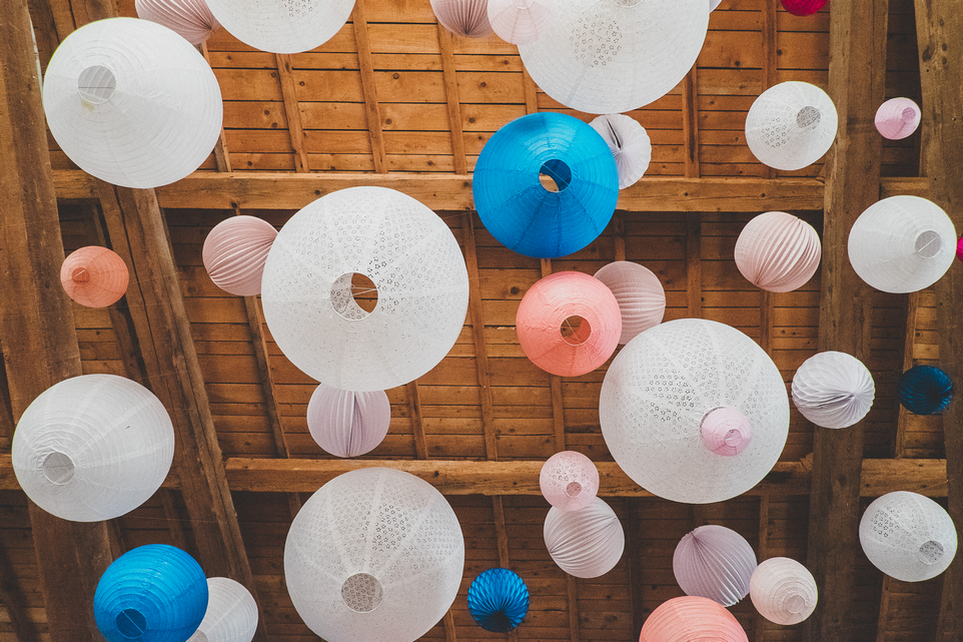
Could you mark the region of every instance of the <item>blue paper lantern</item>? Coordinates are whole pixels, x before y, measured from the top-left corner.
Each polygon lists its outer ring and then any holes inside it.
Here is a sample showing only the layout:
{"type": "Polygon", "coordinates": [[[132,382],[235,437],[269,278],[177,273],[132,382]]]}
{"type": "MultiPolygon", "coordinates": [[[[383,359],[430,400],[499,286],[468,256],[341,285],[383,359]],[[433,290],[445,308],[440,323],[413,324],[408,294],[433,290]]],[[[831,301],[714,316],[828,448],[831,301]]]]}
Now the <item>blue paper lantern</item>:
{"type": "Polygon", "coordinates": [[[469,587],[467,599],[470,613],[477,624],[487,631],[499,633],[514,630],[527,614],[529,603],[529,592],[522,578],[512,571],[504,568],[491,568],[478,575],[469,587]]]}
{"type": "Polygon", "coordinates": [[[102,575],[94,596],[94,612],[97,625],[104,637],[110,642],[184,642],[198,629],[207,609],[209,596],[206,578],[199,564],[188,554],[180,549],[166,545],[146,545],[134,549],[115,560],[102,575]]]}
{"type": "Polygon", "coordinates": [[[618,174],[613,156],[606,142],[592,127],[573,117],[563,114],[546,112],[530,114],[510,122],[498,130],[485,145],[474,169],[473,190],[475,206],[487,230],[502,244],[523,255],[539,258],[551,258],[568,255],[585,247],[600,235],[613,215],[618,197],[618,174]],[[540,181],[540,173],[554,180],[557,191],[546,189],[540,181]]]}
{"type": "Polygon", "coordinates": [[[946,373],[939,368],[933,366],[922,365],[911,368],[902,374],[898,386],[898,397],[901,404],[909,411],[919,415],[929,415],[941,413],[947,406],[952,398],[953,390],[952,382],[946,373]]]}

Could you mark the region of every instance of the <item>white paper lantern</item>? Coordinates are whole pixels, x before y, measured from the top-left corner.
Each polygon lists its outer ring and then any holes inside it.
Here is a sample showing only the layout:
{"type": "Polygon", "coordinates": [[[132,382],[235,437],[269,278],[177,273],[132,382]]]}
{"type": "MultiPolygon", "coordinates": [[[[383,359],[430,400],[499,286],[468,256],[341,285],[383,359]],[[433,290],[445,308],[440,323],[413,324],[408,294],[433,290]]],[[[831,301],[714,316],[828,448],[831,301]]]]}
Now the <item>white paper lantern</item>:
{"type": "Polygon", "coordinates": [[[939,206],[924,198],[907,195],[898,195],[881,200],[867,208],[858,218],[849,234],[848,249],[850,262],[861,279],[875,289],[896,294],[919,291],[933,284],[946,273],[953,261],[957,241],[954,225],[946,214],[939,206]]]}
{"type": "Polygon", "coordinates": [[[476,38],[491,35],[492,29],[488,17],[488,0],[431,0],[431,6],[439,23],[447,29],[460,36],[476,38]]]}
{"type": "Polygon", "coordinates": [[[296,367],[321,382],[342,390],[379,391],[406,384],[431,370],[450,351],[463,327],[468,304],[468,277],[463,255],[451,231],[438,216],[420,202],[396,190],[378,187],[356,187],[333,192],[306,206],[283,226],[270,250],[262,278],[262,297],[265,319],[278,346],[296,367]],[[369,277],[377,291],[377,303],[372,312],[365,311],[352,297],[351,282],[356,272],[369,277]]]}
{"type": "Polygon", "coordinates": [[[697,528],[682,538],[674,551],[673,560],[673,573],[679,585],[687,595],[705,597],[727,607],[737,603],[749,593],[750,578],[757,565],[755,554],[752,548],[744,538],[733,530],[717,525],[705,525],[697,528]]]}
{"type": "Polygon", "coordinates": [[[871,408],[875,397],[875,385],[870,371],[856,358],[845,353],[834,351],[825,351],[810,357],[798,368],[792,382],[792,396],[794,404],[808,420],[821,427],[835,429],[845,428],[853,425],[865,417],[871,408]]]}
{"type": "Polygon", "coordinates": [[[622,114],[606,114],[596,118],[588,124],[601,135],[613,153],[619,178],[619,189],[624,189],[634,184],[643,176],[649,165],[652,153],[651,141],[644,127],[637,120],[622,114]]]}
{"type": "Polygon", "coordinates": [[[196,632],[189,638],[187,642],[251,642],[255,634],[259,617],[257,604],[247,589],[241,584],[229,578],[214,577],[207,579],[209,598],[207,610],[196,632]]]}
{"type": "Polygon", "coordinates": [[[136,0],[135,5],[137,16],[143,19],[158,23],[176,32],[193,45],[199,45],[207,40],[219,26],[216,20],[204,0],[136,0]]]}
{"type": "Polygon", "coordinates": [[[152,188],[172,183],[190,174],[209,156],[220,134],[223,110],[219,85],[210,67],[198,51],[174,31],[153,22],[131,18],[114,18],[86,24],[66,37],[51,58],[43,84],[43,106],[51,132],[65,154],[83,170],[110,183],[131,188],[152,188]]]}
{"type": "MultiPolygon", "coordinates": [[[[603,437],[616,462],[637,484],[660,497],[686,503],[707,503],[727,500],[752,488],[773,468],[786,442],[789,424],[789,403],[782,377],[772,360],[753,340],[734,328],[710,320],[680,319],[657,325],[634,338],[617,355],[605,375],[600,396],[600,420],[603,437]],[[732,407],[745,416],[751,428],[751,441],[737,454],[715,452],[703,429],[706,419],[714,419],[714,411],[732,407]]],[[[745,436],[731,435],[738,443],[745,436]]]]}
{"type": "Polygon", "coordinates": [[[544,30],[549,26],[554,14],[554,4],[547,0],[488,0],[487,7],[488,20],[495,33],[505,41],[515,44],[527,44],[535,41],[544,30]]]}
{"type": "Polygon", "coordinates": [[[160,487],[171,466],[174,449],[174,431],[169,415],[160,401],[145,387],[126,378],[104,374],[89,374],[67,379],[47,389],[30,404],[19,421],[12,443],[12,464],[19,483],[28,496],[45,511],[63,519],[81,522],[101,521],[121,516],[140,506],[160,487]]]}
{"type": "Polygon", "coordinates": [[[805,82],[789,81],[775,85],[761,94],[753,103],[747,116],[745,129],[748,146],[757,159],[764,164],[779,170],[799,170],[817,161],[830,149],[835,138],[837,129],[837,113],[830,97],[820,88],[805,82]]]}
{"type": "Polygon", "coordinates": [[[320,384],[311,396],[307,409],[307,421],[310,434],[322,449],[331,454],[343,458],[360,456],[374,449],[383,441],[389,429],[391,412],[389,399],[384,391],[361,392],[346,391],[320,384]]]}
{"type": "Polygon", "coordinates": [[[563,451],[552,456],[543,465],[540,471],[539,482],[541,493],[552,506],[562,511],[570,511],[579,510],[592,504],[596,496],[599,485],[599,473],[597,467],[587,456],[575,451],[563,451]]]}
{"type": "Polygon", "coordinates": [[[744,277],[759,288],[774,292],[787,292],[798,289],[810,280],[818,268],[821,260],[821,245],[818,234],[810,224],[788,213],[775,211],[761,214],[753,218],[742,230],[735,245],[734,256],[737,267],[744,277]]]}
{"type": "Polygon", "coordinates": [[[919,494],[905,491],[898,491],[886,494],[872,502],[865,512],[860,522],[859,535],[862,549],[873,565],[884,573],[898,580],[909,582],[923,581],[934,577],[946,570],[954,558],[957,547],[957,535],[953,521],[945,510],[936,502],[919,494]]]}
{"type": "Polygon", "coordinates": [[[239,40],[260,50],[275,53],[290,54],[308,51],[328,41],[344,26],[354,6],[354,0],[206,0],[213,15],[224,28],[239,40]]]}
{"type": "Polygon", "coordinates": [[[694,64],[707,34],[709,11],[708,0],[647,0],[643,2],[614,2],[610,0],[560,0],[556,8],[556,16],[547,30],[533,43],[519,46],[520,57],[532,78],[542,90],[567,107],[588,113],[603,114],[627,112],[657,100],[674,88],[694,64]]]}
{"type": "Polygon", "coordinates": [[[622,321],[622,330],[618,344],[625,344],[640,333],[662,322],[666,305],[666,301],[664,289],[659,279],[651,270],[637,263],[626,261],[617,261],[606,265],[595,273],[594,277],[604,283],[613,293],[619,305],[622,321]]]}
{"type": "Polygon", "coordinates": [[[815,609],[818,597],[817,586],[812,575],[805,566],[794,560],[782,557],[768,559],[758,565],[750,580],[750,597],[757,611],[766,619],[779,625],[792,625],[803,621],[809,617],[815,609]]]}
{"type": "Polygon", "coordinates": [[[595,497],[593,502],[585,508],[573,511],[562,511],[554,507],[550,509],[543,527],[543,537],[549,553],[557,565],[568,574],[581,578],[596,578],[612,570],[621,558],[624,548],[624,532],[621,524],[614,512],[601,498],[595,497]]]}
{"type": "Polygon", "coordinates": [[[382,642],[411,642],[422,636],[444,616],[457,595],[464,568],[464,541],[458,520],[444,497],[427,483],[405,472],[381,468],[368,468],[342,474],[324,485],[305,503],[293,521],[285,543],[284,570],[288,592],[298,613],[312,631],[329,642],[353,642],[359,640],[378,640],[382,642]]]}
{"type": "Polygon", "coordinates": [[[722,0],[709,0],[710,10],[710,11],[714,11],[720,5],[722,0]]]}

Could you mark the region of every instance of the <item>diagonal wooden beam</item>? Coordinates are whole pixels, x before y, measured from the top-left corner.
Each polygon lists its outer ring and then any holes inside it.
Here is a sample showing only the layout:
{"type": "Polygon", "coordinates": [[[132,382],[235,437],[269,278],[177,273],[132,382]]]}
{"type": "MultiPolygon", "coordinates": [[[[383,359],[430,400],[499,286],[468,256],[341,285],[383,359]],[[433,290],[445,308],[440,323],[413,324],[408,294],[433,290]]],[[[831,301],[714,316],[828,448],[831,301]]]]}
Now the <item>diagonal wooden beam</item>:
{"type": "MultiPolygon", "coordinates": [[[[769,505],[770,499],[768,495],[761,495],[759,503],[759,513],[758,544],[756,552],[757,558],[760,563],[769,557],[769,505]]],[[[753,614],[753,627],[754,633],[753,642],[768,642],[769,637],[767,631],[767,621],[758,611],[753,614]]]]}
{"type": "Polygon", "coordinates": [[[451,32],[438,23],[437,30],[442,62],[442,67],[451,135],[451,141],[453,153],[453,161],[455,174],[467,174],[467,163],[463,132],[462,116],[451,32]]]}
{"type": "MultiPolygon", "coordinates": [[[[510,560],[503,500],[501,496],[492,496],[493,514],[493,520],[499,559],[499,566],[506,569],[510,568],[510,560]]],[[[517,630],[513,629],[507,633],[507,637],[510,642],[515,642],[517,639],[517,630]]]]}
{"type": "Polygon", "coordinates": [[[369,136],[375,172],[380,173],[387,173],[387,165],[379,102],[374,73],[374,64],[369,41],[365,5],[365,0],[356,0],[352,15],[352,21],[354,30],[358,56],[369,136]]]}
{"type": "Polygon", "coordinates": [[[291,58],[290,54],[275,54],[278,77],[281,90],[288,128],[290,144],[294,153],[295,171],[301,173],[310,171],[309,161],[304,146],[304,135],[297,91],[292,69],[291,58]]]}

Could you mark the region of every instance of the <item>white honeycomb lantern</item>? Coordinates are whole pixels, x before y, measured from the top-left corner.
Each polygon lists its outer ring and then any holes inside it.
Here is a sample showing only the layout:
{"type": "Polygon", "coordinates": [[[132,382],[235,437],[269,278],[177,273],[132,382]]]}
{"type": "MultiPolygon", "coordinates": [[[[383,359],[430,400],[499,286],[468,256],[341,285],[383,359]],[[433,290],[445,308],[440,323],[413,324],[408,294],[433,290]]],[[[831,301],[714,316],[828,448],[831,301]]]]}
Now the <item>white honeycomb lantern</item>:
{"type": "Polygon", "coordinates": [[[787,292],[798,289],[810,280],[818,268],[821,260],[821,244],[816,230],[808,223],[790,214],[783,212],[766,212],[755,217],[743,228],[736,242],[734,257],[738,269],[745,278],[761,289],[774,292],[787,292]]]}
{"type": "Polygon", "coordinates": [[[383,441],[389,429],[391,414],[390,403],[385,391],[360,392],[346,391],[320,384],[311,396],[307,409],[307,421],[310,434],[322,449],[331,454],[343,458],[360,456],[373,450],[383,441]]]}
{"type": "Polygon", "coordinates": [[[805,566],[789,558],[778,557],[768,559],[758,565],[750,580],[750,598],[757,611],[766,619],[777,624],[789,626],[800,623],[809,617],[815,609],[818,599],[818,592],[814,578],[805,566]]]}
{"type": "Polygon", "coordinates": [[[552,456],[543,465],[540,471],[539,482],[541,493],[552,506],[562,511],[581,510],[594,502],[599,486],[599,472],[594,463],[584,454],[573,451],[563,451],[552,456]]]}
{"type": "Polygon", "coordinates": [[[736,604],[749,593],[750,578],[757,565],[755,553],[745,538],[729,528],[717,525],[705,525],[697,528],[682,538],[676,547],[673,557],[673,573],[680,587],[688,595],[708,598],[726,607],[736,604]]]}
{"type": "Polygon", "coordinates": [[[871,408],[875,397],[875,385],[870,371],[856,357],[837,351],[825,351],[810,357],[799,367],[793,379],[791,388],[793,401],[798,410],[810,421],[824,428],[839,429],[851,426],[864,418],[871,408]]]}
{"type": "Polygon", "coordinates": [[[616,261],[603,266],[593,276],[604,283],[613,293],[618,303],[622,319],[622,329],[618,344],[625,344],[642,332],[662,322],[666,306],[665,292],[660,280],[651,270],[637,263],[626,261],[616,261]]]}
{"type": "Polygon", "coordinates": [[[775,85],[761,94],[753,103],[747,116],[745,130],[748,146],[756,158],[765,165],[782,170],[799,170],[819,160],[829,149],[835,139],[838,121],[836,109],[830,97],[819,87],[805,82],[789,81],[775,85]]]}
{"type": "Polygon", "coordinates": [[[218,22],[231,34],[241,41],[257,49],[273,53],[290,54],[308,51],[328,41],[344,26],[354,6],[354,0],[206,0],[211,11],[218,22]]]}
{"type": "Polygon", "coordinates": [[[543,539],[550,555],[557,565],[568,574],[581,578],[594,578],[603,575],[613,569],[622,557],[625,541],[623,528],[618,518],[608,504],[596,496],[587,507],[572,511],[562,511],[555,507],[550,509],[543,527],[543,539]]]}
{"type": "Polygon", "coordinates": [[[632,117],[621,114],[605,114],[596,118],[589,123],[592,128],[602,136],[612,153],[615,161],[619,179],[619,189],[624,189],[636,183],[644,174],[650,164],[652,153],[651,141],[644,127],[632,117]]]}
{"type": "Polygon", "coordinates": [[[248,590],[241,584],[229,578],[219,577],[207,578],[209,600],[206,612],[196,632],[186,642],[251,642],[256,632],[259,617],[257,604],[248,590]]]}

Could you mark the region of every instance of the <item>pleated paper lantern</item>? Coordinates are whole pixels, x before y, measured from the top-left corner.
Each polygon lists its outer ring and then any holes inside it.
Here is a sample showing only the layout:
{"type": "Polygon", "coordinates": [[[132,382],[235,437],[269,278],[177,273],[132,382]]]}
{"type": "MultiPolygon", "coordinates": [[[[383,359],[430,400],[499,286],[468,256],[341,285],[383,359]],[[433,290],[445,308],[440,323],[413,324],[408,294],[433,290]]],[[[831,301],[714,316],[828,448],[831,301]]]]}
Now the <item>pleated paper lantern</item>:
{"type": "Polygon", "coordinates": [[[382,642],[412,642],[422,636],[445,615],[457,595],[463,572],[465,548],[461,529],[455,514],[443,496],[428,483],[405,472],[382,468],[367,468],[343,474],[323,485],[303,506],[293,521],[284,548],[284,570],[287,589],[295,608],[311,631],[329,642],[351,642],[359,640],[378,640],[382,642]]]}
{"type": "Polygon", "coordinates": [[[755,554],[752,548],[744,538],[733,530],[717,525],[703,525],[684,536],[675,549],[673,557],[673,573],[679,585],[687,595],[707,598],[727,607],[736,604],[749,593],[749,580],[757,565],[755,554]]]}
{"type": "Polygon", "coordinates": [[[897,491],[886,494],[872,502],[865,512],[860,522],[859,536],[862,549],[873,565],[884,573],[898,580],[909,582],[924,581],[937,576],[947,569],[955,556],[957,545],[957,535],[954,524],[947,512],[936,502],[919,494],[905,491],[897,491]]]}
{"type": "Polygon", "coordinates": [[[785,444],[789,425],[789,402],[782,376],[770,357],[755,342],[740,331],[720,323],[699,319],[678,319],[648,329],[627,344],[608,368],[602,386],[599,405],[601,430],[606,443],[617,463],[635,482],[659,497],[685,503],[709,503],[727,500],[751,489],[773,468],[785,444]],[[751,430],[751,441],[747,444],[735,416],[725,409],[733,409],[745,417],[751,430]],[[715,428],[728,425],[735,430],[721,432],[715,428]]]}
{"type": "Polygon", "coordinates": [[[176,32],[193,45],[199,45],[207,40],[219,25],[204,0],[136,0],[135,5],[137,16],[142,19],[148,20],[162,25],[176,32]]]}
{"type": "Polygon", "coordinates": [[[154,188],[177,181],[194,171],[210,155],[221,131],[223,108],[218,83],[208,63],[192,45],[173,31],[151,21],[128,18],[113,18],[90,23],[71,33],[55,51],[48,66],[43,85],[43,105],[50,131],[65,154],[84,171],[109,183],[132,188],[154,188]]]}
{"type": "Polygon", "coordinates": [[[821,244],[818,234],[810,224],[788,213],[775,211],[761,214],[755,217],[744,227],[737,240],[734,253],[736,265],[742,275],[759,288],[774,292],[786,292],[798,289],[810,280],[820,265],[821,255],[821,244]]]}
{"type": "Polygon", "coordinates": [[[706,37],[710,10],[708,0],[647,0],[643,2],[613,2],[609,0],[558,0],[555,18],[549,27],[535,42],[518,46],[525,67],[537,85],[551,97],[569,108],[593,114],[624,113],[653,102],[677,86],[695,62],[706,37]]]}
{"type": "Polygon", "coordinates": [[[643,625],[640,635],[640,642],[694,642],[698,641],[727,642],[748,642],[748,638],[743,628],[729,611],[714,601],[702,597],[690,596],[673,598],[663,603],[650,614],[643,625]]]}
{"type": "Polygon", "coordinates": [[[121,257],[108,248],[97,246],[84,246],[68,255],[61,268],[60,277],[63,288],[71,299],[85,307],[102,308],[117,302],[126,292],[129,282],[129,270],[121,257]]]}
{"type": "Polygon", "coordinates": [[[782,0],[783,7],[790,13],[797,16],[806,16],[811,15],[817,12],[826,4],[827,0],[782,0]]]}
{"type": "Polygon", "coordinates": [[[818,593],[814,578],[805,566],[794,560],[782,557],[768,559],[759,564],[750,581],[750,597],[757,611],[767,620],[784,626],[793,625],[806,620],[812,613],[817,605],[818,593]]]}
{"type": "Polygon", "coordinates": [[[563,451],[552,456],[543,465],[540,471],[539,482],[541,493],[552,506],[563,512],[579,510],[593,503],[599,488],[599,473],[597,467],[587,456],[575,451],[563,451]]]}
{"type": "Polygon", "coordinates": [[[608,114],[597,117],[588,124],[602,136],[612,153],[615,161],[619,179],[619,189],[624,189],[634,184],[643,176],[649,165],[652,153],[651,141],[644,127],[637,120],[622,114],[608,114]]]}
{"type": "Polygon", "coordinates": [[[793,401],[798,410],[811,422],[824,428],[839,429],[851,426],[864,418],[871,408],[875,397],[875,385],[870,371],[856,358],[843,352],[825,351],[810,357],[797,369],[792,382],[791,392],[793,401]]]}
{"type": "Polygon", "coordinates": [[[262,297],[265,319],[278,346],[297,368],[324,384],[345,390],[380,391],[408,383],[428,372],[449,352],[463,328],[468,304],[468,275],[462,253],[448,226],[431,210],[413,198],[395,190],[378,187],[356,187],[333,192],[307,205],[283,226],[269,252],[262,279],[262,297]],[[352,281],[357,273],[369,278],[377,292],[377,304],[369,313],[352,296],[352,281]]]}
{"type": "Polygon", "coordinates": [[[953,223],[939,206],[924,198],[907,195],[898,195],[883,199],[867,208],[857,219],[850,232],[848,244],[849,260],[860,278],[872,287],[885,292],[899,294],[919,291],[933,284],[946,273],[953,261],[957,239],[953,223]]]}
{"type": "Polygon", "coordinates": [[[748,146],[756,158],[765,165],[782,170],[799,170],[817,161],[830,149],[835,138],[837,129],[837,113],[831,98],[820,88],[805,82],[789,81],[775,85],[761,94],[753,103],[747,116],[745,129],[748,146]]]}
{"type": "Polygon", "coordinates": [[[900,403],[908,410],[918,415],[931,415],[938,414],[946,408],[952,399],[953,391],[952,382],[947,374],[937,366],[919,365],[911,368],[903,373],[900,378],[897,392],[900,403]]]}
{"type": "Polygon", "coordinates": [[[180,549],[168,545],[155,544],[138,547],[117,558],[102,575],[95,591],[93,608],[97,626],[108,642],[182,642],[194,634],[205,615],[209,599],[208,585],[201,567],[190,555],[180,549]]]}
{"type": "Polygon", "coordinates": [[[275,228],[269,223],[260,218],[249,216],[236,216],[225,220],[214,227],[205,239],[202,255],[205,267],[213,282],[221,289],[239,296],[254,296],[260,294],[262,274],[267,255],[277,235],[275,228]]]}
{"type": "Polygon", "coordinates": [[[618,197],[618,175],[614,159],[604,140],[590,127],[572,116],[551,112],[542,112],[521,117],[501,127],[486,143],[475,166],[472,184],[475,206],[487,230],[502,244],[518,253],[537,258],[551,258],[568,255],[585,247],[600,235],[612,217],[618,197]],[[540,181],[540,174],[551,177],[557,191],[548,190],[540,181]]]}
{"type": "Polygon", "coordinates": [[[659,279],[651,270],[637,263],[626,261],[618,261],[605,265],[595,273],[594,277],[606,285],[613,293],[619,305],[622,323],[622,330],[618,344],[625,344],[640,333],[662,322],[666,305],[666,301],[664,289],[659,279]]]}
{"type": "Polygon", "coordinates": [[[901,97],[888,100],[880,106],[875,116],[875,124],[877,129],[882,136],[891,140],[898,140],[906,138],[915,132],[921,122],[921,112],[917,104],[910,99],[901,97]]]}
{"type": "Polygon", "coordinates": [[[554,15],[554,4],[546,0],[488,0],[487,5],[488,19],[491,27],[498,36],[507,42],[515,44],[528,44],[535,41],[539,36],[549,25],[554,15]]]}
{"type": "Polygon", "coordinates": [[[581,578],[596,578],[612,570],[621,558],[624,548],[624,532],[622,526],[614,512],[601,498],[595,497],[590,506],[574,511],[562,511],[555,507],[550,509],[543,527],[543,539],[550,555],[557,565],[568,574],[581,578]]]}
{"type": "Polygon", "coordinates": [[[476,577],[468,589],[467,600],[470,614],[476,623],[487,631],[498,633],[508,632],[516,628],[524,618],[529,608],[529,592],[522,578],[512,571],[504,568],[493,568],[485,571],[476,577]]]}
{"type": "Polygon", "coordinates": [[[391,414],[390,403],[385,391],[357,392],[347,391],[320,384],[311,396],[307,409],[307,422],[310,434],[323,450],[338,457],[355,457],[370,452],[382,442],[388,432],[391,414]]]}
{"type": "Polygon", "coordinates": [[[28,496],[45,511],[63,519],[81,522],[103,521],[121,516],[138,507],[155,493],[169,472],[174,453],[174,432],[170,418],[162,403],[145,387],[126,378],[105,374],[89,374],[61,381],[40,394],[24,412],[17,426],[12,443],[12,463],[18,482],[28,496]]]}
{"type": "Polygon", "coordinates": [[[258,607],[250,592],[241,584],[231,579],[222,577],[207,578],[209,597],[207,610],[196,632],[189,638],[188,642],[251,642],[256,632],[258,620],[258,607]]]}
{"type": "Polygon", "coordinates": [[[516,329],[522,350],[535,365],[552,374],[568,377],[585,374],[601,366],[615,351],[621,331],[621,317],[618,303],[609,289],[597,279],[579,272],[558,272],[542,278],[531,287],[520,302],[516,317],[516,329]]]}
{"type": "Polygon", "coordinates": [[[308,51],[328,41],[344,26],[354,6],[354,0],[302,0],[295,2],[288,0],[206,0],[215,18],[231,34],[239,40],[257,49],[275,53],[290,54],[308,51]]]}
{"type": "Polygon", "coordinates": [[[431,0],[431,6],[439,23],[447,29],[459,36],[477,38],[486,36],[492,33],[492,26],[489,22],[488,11],[488,0],[431,0]]]}

